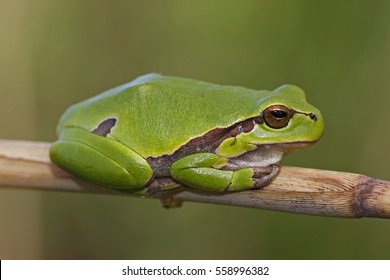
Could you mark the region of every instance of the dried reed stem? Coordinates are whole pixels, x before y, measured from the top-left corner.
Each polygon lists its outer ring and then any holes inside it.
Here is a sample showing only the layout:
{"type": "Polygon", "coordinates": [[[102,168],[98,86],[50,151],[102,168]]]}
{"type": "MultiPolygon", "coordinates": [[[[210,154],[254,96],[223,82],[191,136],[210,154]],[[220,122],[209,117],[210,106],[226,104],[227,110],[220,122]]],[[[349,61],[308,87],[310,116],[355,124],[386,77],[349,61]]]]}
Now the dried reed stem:
{"type": "MultiPolygon", "coordinates": [[[[172,195],[177,200],[203,202],[259,208],[314,215],[346,217],[371,217],[390,218],[390,182],[368,177],[363,175],[341,172],[284,166],[276,180],[271,184],[259,190],[252,190],[219,194],[215,193],[195,191],[188,188],[182,192],[172,195]]],[[[128,194],[109,189],[83,181],[61,170],[52,164],[48,156],[49,143],[21,141],[0,140],[0,187],[32,189],[43,190],[128,195],[128,194]]]]}

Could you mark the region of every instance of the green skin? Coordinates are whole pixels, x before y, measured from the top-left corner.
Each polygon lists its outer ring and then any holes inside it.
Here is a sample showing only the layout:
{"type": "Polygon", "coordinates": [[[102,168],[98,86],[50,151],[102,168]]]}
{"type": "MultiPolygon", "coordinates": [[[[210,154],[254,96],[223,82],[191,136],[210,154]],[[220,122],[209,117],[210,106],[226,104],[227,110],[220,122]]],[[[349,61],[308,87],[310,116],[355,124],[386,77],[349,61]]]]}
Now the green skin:
{"type": "MultiPolygon", "coordinates": [[[[220,192],[260,188],[268,184],[278,175],[280,161],[285,154],[299,149],[317,141],[323,133],[323,120],[320,111],[306,102],[304,92],[296,86],[286,85],[273,91],[248,89],[234,86],[224,86],[188,79],[149,74],[140,77],[129,83],[115,88],[70,107],[61,118],[57,130],[60,139],[52,145],[50,152],[51,160],[60,167],[79,177],[98,184],[139,194],[156,191],[153,182],[156,177],[172,178],[175,182],[199,189],[220,192]]],[[[180,184],[172,184],[164,187],[173,188],[180,184]]]]}

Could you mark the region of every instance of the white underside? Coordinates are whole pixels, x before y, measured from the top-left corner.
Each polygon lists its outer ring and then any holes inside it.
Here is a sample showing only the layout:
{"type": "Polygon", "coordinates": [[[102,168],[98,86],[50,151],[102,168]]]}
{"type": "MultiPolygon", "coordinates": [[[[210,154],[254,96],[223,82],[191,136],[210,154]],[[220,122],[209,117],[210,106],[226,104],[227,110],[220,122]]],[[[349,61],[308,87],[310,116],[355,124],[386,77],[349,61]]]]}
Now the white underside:
{"type": "Polygon", "coordinates": [[[271,145],[260,145],[257,149],[253,150],[235,158],[230,158],[230,162],[235,164],[240,167],[263,167],[279,163],[282,159],[284,155],[284,152],[278,149],[275,149],[275,146],[271,145]]]}

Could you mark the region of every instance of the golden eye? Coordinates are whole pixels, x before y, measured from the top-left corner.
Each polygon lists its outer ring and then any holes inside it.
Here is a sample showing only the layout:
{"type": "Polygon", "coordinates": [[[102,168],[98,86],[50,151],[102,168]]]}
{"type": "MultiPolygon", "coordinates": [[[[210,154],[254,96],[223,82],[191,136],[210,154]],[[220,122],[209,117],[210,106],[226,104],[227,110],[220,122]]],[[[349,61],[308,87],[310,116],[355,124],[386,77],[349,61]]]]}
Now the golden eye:
{"type": "Polygon", "coordinates": [[[266,125],[272,128],[279,129],[287,126],[293,114],[292,112],[293,111],[288,108],[282,105],[274,105],[267,108],[262,112],[262,116],[264,121],[266,125]]]}

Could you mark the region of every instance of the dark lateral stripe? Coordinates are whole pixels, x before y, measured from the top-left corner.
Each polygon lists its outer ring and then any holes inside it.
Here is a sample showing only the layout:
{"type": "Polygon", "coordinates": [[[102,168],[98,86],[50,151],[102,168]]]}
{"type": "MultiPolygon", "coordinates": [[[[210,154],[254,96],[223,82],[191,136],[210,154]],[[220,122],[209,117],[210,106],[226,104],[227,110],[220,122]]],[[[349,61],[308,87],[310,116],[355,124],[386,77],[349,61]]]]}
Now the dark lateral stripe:
{"type": "Polygon", "coordinates": [[[229,138],[235,137],[242,133],[246,133],[252,130],[258,121],[258,117],[253,117],[225,128],[217,128],[213,129],[201,136],[195,138],[189,141],[177,150],[172,154],[154,158],[152,157],[147,158],[147,160],[152,166],[160,164],[167,164],[171,163],[184,156],[196,152],[215,152],[216,148],[225,140],[229,138]]]}

